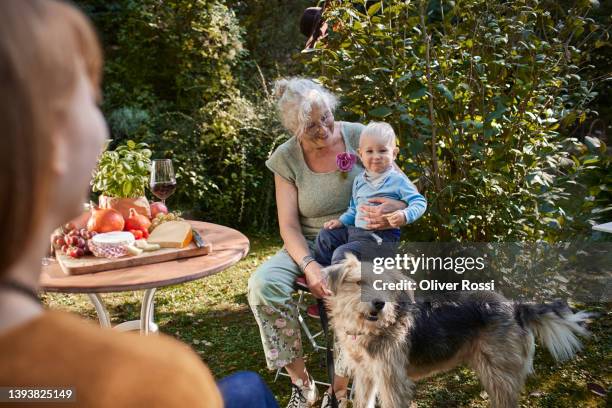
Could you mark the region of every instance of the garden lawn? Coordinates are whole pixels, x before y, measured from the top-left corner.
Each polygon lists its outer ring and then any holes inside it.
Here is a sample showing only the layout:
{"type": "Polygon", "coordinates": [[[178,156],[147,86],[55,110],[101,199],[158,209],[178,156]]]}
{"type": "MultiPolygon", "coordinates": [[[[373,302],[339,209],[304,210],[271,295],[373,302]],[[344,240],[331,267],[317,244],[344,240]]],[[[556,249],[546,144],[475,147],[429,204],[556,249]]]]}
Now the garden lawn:
{"type": "MultiPolygon", "coordinates": [[[[159,289],[155,297],[155,320],[162,332],[190,345],[211,369],[217,379],[239,370],[252,370],[262,375],[273,391],[282,407],[287,403],[290,392],[288,377],[281,377],[274,383],[275,373],[266,369],[258,329],[247,302],[246,291],[249,275],[263,262],[281,247],[281,241],[267,237],[251,236],[251,251],[246,258],[233,267],[212,277],[176,286],[159,289]]],[[[593,336],[585,342],[585,350],[569,363],[555,364],[545,350],[538,346],[535,363],[536,375],[529,379],[521,400],[522,407],[606,407],[606,399],[589,391],[587,384],[594,383],[609,389],[612,382],[611,363],[612,349],[610,336],[612,323],[608,305],[587,307],[601,315],[590,325],[593,336]]],[[[462,368],[418,382],[416,398],[419,407],[488,407],[486,397],[473,373],[469,369],[462,368]]],[[[114,325],[128,320],[139,319],[141,291],[103,295],[114,325]]],[[[86,296],[50,293],[42,296],[48,308],[73,312],[97,323],[96,311],[86,296]]],[[[326,380],[323,353],[315,353],[305,340],[307,364],[316,380],[326,380]]],[[[318,327],[318,321],[310,321],[313,328],[318,327]]]]}

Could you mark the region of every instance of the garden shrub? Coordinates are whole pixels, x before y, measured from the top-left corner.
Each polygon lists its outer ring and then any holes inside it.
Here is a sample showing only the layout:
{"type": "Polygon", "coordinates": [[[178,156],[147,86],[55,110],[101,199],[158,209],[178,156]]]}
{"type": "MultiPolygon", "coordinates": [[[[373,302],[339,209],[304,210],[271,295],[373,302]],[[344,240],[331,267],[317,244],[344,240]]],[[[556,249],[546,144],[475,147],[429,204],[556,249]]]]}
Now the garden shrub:
{"type": "Polygon", "coordinates": [[[603,141],[591,137],[591,147],[567,135],[570,129],[593,114],[588,104],[596,95],[592,82],[582,74],[588,63],[588,36],[600,30],[593,20],[586,17],[592,2],[577,1],[561,16],[552,16],[545,1],[526,0],[513,2],[476,0],[456,1],[381,1],[369,4],[365,13],[356,9],[363,1],[336,1],[325,14],[331,28],[329,36],[318,44],[316,53],[306,60],[311,72],[342,97],[340,118],[359,121],[386,120],[394,126],[400,141],[400,165],[426,195],[429,202],[428,214],[409,230],[411,238],[420,241],[456,239],[478,241],[561,239],[577,234],[589,234],[591,224],[603,221],[612,208],[610,193],[610,158],[603,141]]]}
{"type": "Polygon", "coordinates": [[[249,57],[242,62],[241,84],[248,84],[256,91],[261,91],[257,66],[266,78],[303,73],[303,67],[301,63],[291,57],[303,49],[307,38],[300,33],[299,22],[303,12],[307,7],[316,5],[316,1],[308,0],[278,1],[274,2],[266,0],[228,0],[226,4],[234,10],[244,31],[244,46],[249,52],[249,57]]]}
{"type": "Polygon", "coordinates": [[[236,75],[247,54],[243,47],[242,30],[233,11],[220,0],[179,0],[169,1],[147,0],[81,0],[80,4],[96,23],[103,41],[106,59],[103,95],[103,109],[109,121],[113,142],[111,148],[129,138],[149,144],[154,153],[153,158],[167,157],[174,161],[178,184],[177,192],[169,199],[169,205],[184,211],[190,216],[239,227],[264,228],[274,226],[274,208],[268,198],[273,195],[271,177],[263,164],[277,135],[272,134],[273,128],[261,130],[262,120],[268,120],[275,112],[262,110],[267,103],[263,92],[252,99],[257,105],[242,95],[236,75]]]}
{"type": "Polygon", "coordinates": [[[609,82],[591,80],[605,78],[606,69],[599,61],[610,52],[608,33],[599,29],[610,19],[603,10],[590,11],[595,21],[583,16],[592,2],[482,1],[336,1],[326,16],[332,23],[330,34],[311,59],[293,60],[305,41],[298,29],[298,18],[308,1],[273,3],[257,0],[172,0],[78,0],[100,31],[105,51],[104,108],[114,140],[112,147],[128,139],[150,143],[156,157],[170,157],[175,161],[179,187],[169,204],[200,218],[261,231],[274,229],[276,221],[272,177],[263,164],[269,153],[288,136],[280,125],[267,87],[273,77],[300,73],[303,65],[344,98],[340,119],[357,120],[385,119],[392,123],[400,137],[402,167],[427,195],[431,205],[427,216],[409,230],[418,240],[457,239],[480,240],[558,238],[568,234],[585,234],[592,223],[604,221],[610,210],[610,160],[604,141],[607,124],[588,103],[600,92],[598,109],[608,109],[609,82]]]}

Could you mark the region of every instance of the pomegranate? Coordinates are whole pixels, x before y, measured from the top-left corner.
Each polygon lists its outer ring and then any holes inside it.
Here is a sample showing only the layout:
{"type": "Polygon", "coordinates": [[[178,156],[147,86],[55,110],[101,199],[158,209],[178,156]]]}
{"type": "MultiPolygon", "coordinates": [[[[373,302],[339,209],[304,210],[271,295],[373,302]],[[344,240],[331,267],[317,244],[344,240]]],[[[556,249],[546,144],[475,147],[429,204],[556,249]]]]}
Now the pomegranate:
{"type": "Polygon", "coordinates": [[[157,214],[161,213],[166,214],[168,213],[168,208],[161,202],[155,202],[150,204],[151,216],[151,218],[155,218],[157,214]]]}
{"type": "Polygon", "coordinates": [[[113,209],[103,209],[96,207],[92,202],[91,207],[91,214],[87,224],[87,229],[90,231],[94,231],[97,233],[102,233],[114,231],[122,231],[125,224],[125,221],[119,212],[113,209]]]}
{"type": "Polygon", "coordinates": [[[147,216],[138,213],[134,208],[130,208],[129,213],[129,217],[125,221],[124,229],[127,231],[133,230],[137,230],[148,231],[148,229],[151,224],[151,222],[147,216]]]}

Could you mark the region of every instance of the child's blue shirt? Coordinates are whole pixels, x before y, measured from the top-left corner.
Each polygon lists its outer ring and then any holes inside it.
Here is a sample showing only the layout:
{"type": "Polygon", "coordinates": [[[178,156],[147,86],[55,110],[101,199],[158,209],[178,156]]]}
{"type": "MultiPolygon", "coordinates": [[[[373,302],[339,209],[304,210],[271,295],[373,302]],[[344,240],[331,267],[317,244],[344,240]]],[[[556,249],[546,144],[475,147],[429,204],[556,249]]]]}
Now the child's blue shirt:
{"type": "Polygon", "coordinates": [[[361,204],[370,205],[378,205],[375,203],[369,203],[368,200],[377,197],[384,197],[403,201],[407,203],[408,207],[403,210],[407,223],[411,223],[421,217],[425,211],[427,206],[427,202],[424,196],[419,193],[414,185],[410,182],[406,176],[395,169],[391,169],[385,177],[385,178],[378,187],[367,181],[365,175],[365,171],[355,177],[352,189],[352,196],[347,211],[340,216],[339,220],[346,226],[354,226],[365,229],[367,222],[359,218],[363,215],[357,210],[361,204]]]}

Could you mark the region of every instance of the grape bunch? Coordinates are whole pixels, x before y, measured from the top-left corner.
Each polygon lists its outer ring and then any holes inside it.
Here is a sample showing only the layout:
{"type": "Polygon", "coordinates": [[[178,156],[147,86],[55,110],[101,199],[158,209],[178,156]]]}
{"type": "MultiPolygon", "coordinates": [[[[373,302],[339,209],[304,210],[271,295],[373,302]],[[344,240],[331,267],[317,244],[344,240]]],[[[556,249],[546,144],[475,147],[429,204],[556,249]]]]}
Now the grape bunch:
{"type": "Polygon", "coordinates": [[[93,231],[89,231],[85,228],[78,229],[69,223],[55,230],[55,231],[51,238],[53,249],[73,258],[79,258],[83,256],[91,254],[91,253],[88,247],[88,241],[97,233],[93,231]]]}
{"type": "Polygon", "coordinates": [[[171,212],[167,214],[162,213],[158,213],[152,220],[151,224],[149,228],[149,232],[152,232],[156,227],[165,222],[172,221],[183,221],[183,218],[180,217],[181,214],[177,212],[171,212]]]}

